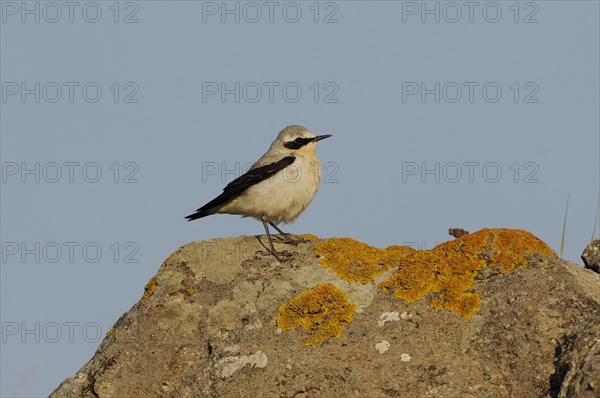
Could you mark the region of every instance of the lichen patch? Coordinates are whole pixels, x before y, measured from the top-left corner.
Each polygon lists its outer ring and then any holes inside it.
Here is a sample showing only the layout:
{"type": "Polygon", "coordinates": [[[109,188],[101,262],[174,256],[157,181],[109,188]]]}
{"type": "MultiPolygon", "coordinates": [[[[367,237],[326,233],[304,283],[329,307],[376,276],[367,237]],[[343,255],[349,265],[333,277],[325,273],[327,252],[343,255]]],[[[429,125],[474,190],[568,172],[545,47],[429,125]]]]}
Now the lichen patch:
{"type": "Polygon", "coordinates": [[[152,296],[157,285],[155,276],[148,281],[144,288],[144,293],[141,298],[141,302],[147,299],[152,296]]]}
{"type": "Polygon", "coordinates": [[[400,259],[413,252],[413,248],[406,246],[391,246],[385,249],[377,248],[349,238],[332,238],[325,241],[318,243],[315,247],[316,254],[321,256],[320,263],[322,266],[328,268],[342,279],[351,282],[369,283],[377,276],[383,273],[397,264],[400,259]]]}
{"type": "Polygon", "coordinates": [[[286,304],[280,305],[277,321],[277,326],[286,332],[299,327],[303,327],[308,332],[309,336],[305,341],[306,345],[313,346],[332,337],[340,337],[344,327],[343,323],[350,323],[357,306],[349,302],[344,292],[330,284],[323,284],[312,289],[301,293],[286,304]]]}
{"type": "Polygon", "coordinates": [[[469,318],[477,309],[480,303],[480,295],[472,291],[474,287],[474,279],[480,269],[485,267],[500,265],[504,273],[526,266],[528,260],[535,252],[549,255],[554,252],[542,241],[529,232],[511,229],[484,229],[441,244],[430,250],[416,251],[400,259],[398,271],[378,286],[384,291],[393,290],[394,296],[410,303],[415,302],[431,292],[432,296],[431,306],[436,309],[451,311],[465,318],[469,318]]]}

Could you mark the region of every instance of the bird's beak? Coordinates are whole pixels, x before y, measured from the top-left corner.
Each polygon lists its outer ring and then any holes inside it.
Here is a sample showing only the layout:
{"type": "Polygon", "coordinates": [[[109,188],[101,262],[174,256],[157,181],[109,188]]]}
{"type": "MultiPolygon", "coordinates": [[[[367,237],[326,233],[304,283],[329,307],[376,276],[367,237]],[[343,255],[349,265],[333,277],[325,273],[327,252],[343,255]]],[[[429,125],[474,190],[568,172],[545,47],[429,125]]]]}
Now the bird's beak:
{"type": "Polygon", "coordinates": [[[319,135],[321,136],[316,136],[313,140],[313,142],[317,142],[324,139],[331,137],[333,135],[319,135]]]}

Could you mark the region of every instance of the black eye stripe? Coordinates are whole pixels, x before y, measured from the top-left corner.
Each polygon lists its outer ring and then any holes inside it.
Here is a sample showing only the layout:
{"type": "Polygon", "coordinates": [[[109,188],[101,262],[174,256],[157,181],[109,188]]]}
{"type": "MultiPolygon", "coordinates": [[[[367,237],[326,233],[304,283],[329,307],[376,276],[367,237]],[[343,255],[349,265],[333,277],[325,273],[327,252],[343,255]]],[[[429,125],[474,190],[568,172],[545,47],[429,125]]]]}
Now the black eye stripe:
{"type": "Polygon", "coordinates": [[[286,142],[283,144],[285,148],[297,150],[306,145],[314,140],[314,138],[298,138],[294,140],[286,142]]]}

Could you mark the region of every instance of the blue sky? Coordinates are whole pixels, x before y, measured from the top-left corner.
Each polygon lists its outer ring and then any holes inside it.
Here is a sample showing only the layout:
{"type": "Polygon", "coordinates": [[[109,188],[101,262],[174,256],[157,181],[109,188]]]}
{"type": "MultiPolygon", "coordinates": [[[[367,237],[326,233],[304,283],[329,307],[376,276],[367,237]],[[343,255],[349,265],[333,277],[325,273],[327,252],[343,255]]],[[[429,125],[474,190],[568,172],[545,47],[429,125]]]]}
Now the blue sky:
{"type": "Polygon", "coordinates": [[[265,152],[279,130],[290,124],[302,124],[317,134],[334,134],[318,146],[325,179],[316,198],[299,220],[283,230],[327,237],[351,237],[379,247],[402,243],[428,249],[449,238],[447,228],[460,227],[473,231],[486,227],[522,228],[532,232],[559,251],[566,200],[570,197],[564,257],[576,262],[592,235],[599,198],[599,5],[592,1],[482,2],[402,2],[380,1],[317,2],[227,2],[161,1],[59,3],[1,1],[0,41],[1,243],[2,354],[0,374],[1,396],[44,396],[88,361],[111,325],[141,297],[145,283],[174,249],[193,240],[263,233],[258,221],[218,215],[187,224],[183,217],[218,194],[224,185],[265,152]]]}

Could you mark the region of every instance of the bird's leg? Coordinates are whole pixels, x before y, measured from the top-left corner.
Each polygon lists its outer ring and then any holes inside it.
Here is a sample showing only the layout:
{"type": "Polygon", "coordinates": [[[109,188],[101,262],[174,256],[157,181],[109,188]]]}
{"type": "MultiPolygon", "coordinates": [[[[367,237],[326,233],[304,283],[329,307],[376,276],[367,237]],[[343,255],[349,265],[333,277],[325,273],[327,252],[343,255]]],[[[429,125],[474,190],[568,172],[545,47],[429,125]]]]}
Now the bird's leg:
{"type": "Polygon", "coordinates": [[[282,237],[277,236],[277,237],[286,241],[287,242],[291,241],[292,240],[289,234],[284,232],[274,223],[270,221],[269,220],[269,225],[276,229],[281,236],[282,234],[282,237]]]}
{"type": "Polygon", "coordinates": [[[278,253],[275,249],[272,240],[268,225],[266,220],[262,219],[261,221],[262,221],[269,243],[270,247],[270,252],[279,262],[283,262],[277,254],[288,255],[287,253],[278,253]]]}
{"type": "Polygon", "coordinates": [[[306,239],[300,238],[296,239],[292,238],[290,234],[288,233],[283,232],[277,225],[272,222],[269,222],[269,226],[270,225],[278,231],[283,237],[283,238],[277,237],[281,239],[282,239],[288,244],[296,245],[299,243],[304,243],[308,241],[306,239]]]}

